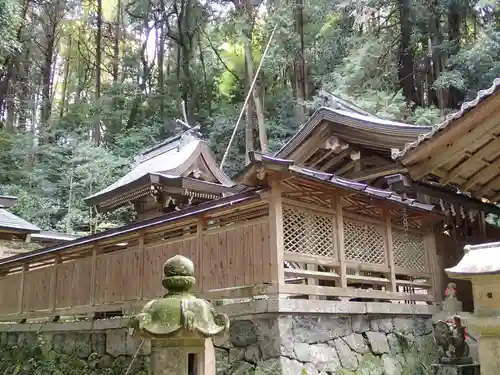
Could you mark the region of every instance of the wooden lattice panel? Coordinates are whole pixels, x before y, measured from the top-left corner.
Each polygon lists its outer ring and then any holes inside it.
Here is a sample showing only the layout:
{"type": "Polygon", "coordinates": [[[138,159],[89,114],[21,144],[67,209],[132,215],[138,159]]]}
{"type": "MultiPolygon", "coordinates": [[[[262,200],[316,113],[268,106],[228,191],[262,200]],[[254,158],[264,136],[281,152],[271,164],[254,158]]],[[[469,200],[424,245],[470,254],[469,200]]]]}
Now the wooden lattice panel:
{"type": "Polygon", "coordinates": [[[371,224],[345,219],[344,222],[344,244],[346,260],[364,262],[362,263],[379,264],[385,264],[386,262],[385,237],[383,228],[375,226],[371,224]]]}
{"type": "Polygon", "coordinates": [[[423,236],[398,230],[393,230],[392,234],[392,238],[394,253],[394,264],[399,267],[425,272],[425,249],[423,236]]]}
{"type": "Polygon", "coordinates": [[[284,250],[288,252],[293,252],[303,254],[329,257],[333,259],[337,259],[335,240],[336,236],[335,229],[335,217],[331,215],[314,213],[299,209],[289,207],[283,207],[284,250]]]}

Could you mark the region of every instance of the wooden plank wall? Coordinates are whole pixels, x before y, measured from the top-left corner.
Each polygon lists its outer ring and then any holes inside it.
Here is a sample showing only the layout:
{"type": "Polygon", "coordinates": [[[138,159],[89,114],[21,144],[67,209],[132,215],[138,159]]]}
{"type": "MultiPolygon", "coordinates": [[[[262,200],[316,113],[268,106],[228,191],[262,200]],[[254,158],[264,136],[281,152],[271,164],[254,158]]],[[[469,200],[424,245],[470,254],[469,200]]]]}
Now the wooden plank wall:
{"type": "Polygon", "coordinates": [[[170,228],[155,228],[155,233],[142,232],[127,241],[132,245],[122,249],[116,249],[117,244],[103,244],[97,243],[91,248],[83,249],[85,256],[67,260],[58,258],[52,259],[45,265],[38,267],[26,264],[16,272],[0,278],[0,320],[36,316],[120,310],[134,303],[141,307],[146,300],[161,296],[166,293],[161,284],[163,276],[163,265],[168,258],[178,254],[186,256],[194,262],[197,282],[196,292],[206,293],[211,289],[227,288],[271,282],[271,261],[269,237],[269,219],[266,212],[266,216],[225,223],[222,227],[204,225],[201,220],[193,233],[184,234],[175,238],[163,239],[154,233],[162,234],[170,228]]]}

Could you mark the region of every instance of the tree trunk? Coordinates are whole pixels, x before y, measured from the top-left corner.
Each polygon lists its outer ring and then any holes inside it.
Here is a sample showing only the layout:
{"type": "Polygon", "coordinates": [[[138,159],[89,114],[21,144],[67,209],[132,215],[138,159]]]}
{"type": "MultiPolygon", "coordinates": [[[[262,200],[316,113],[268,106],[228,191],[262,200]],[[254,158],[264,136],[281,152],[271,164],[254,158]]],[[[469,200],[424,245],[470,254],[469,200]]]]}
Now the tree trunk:
{"type": "MultiPolygon", "coordinates": [[[[249,152],[254,150],[254,137],[255,127],[253,114],[254,112],[253,100],[249,100],[245,109],[246,128],[245,137],[245,165],[248,165],[250,163],[249,152]]],[[[245,91],[245,99],[249,92],[251,82],[248,78],[250,75],[248,71],[247,59],[245,55],[245,77],[244,83],[245,91]]],[[[245,49],[245,54],[248,52],[245,49]]]]}
{"type": "Polygon", "coordinates": [[[410,0],[399,0],[400,25],[401,35],[400,39],[399,56],[398,78],[405,98],[408,104],[413,103],[411,105],[418,104],[415,92],[415,87],[413,71],[414,71],[414,62],[413,49],[411,44],[412,24],[410,10],[410,0]]]}
{"type": "Polygon", "coordinates": [[[295,115],[296,121],[300,123],[305,119],[306,110],[304,104],[308,98],[307,72],[305,58],[304,32],[303,11],[303,0],[296,0],[294,12],[295,17],[295,31],[299,39],[299,44],[296,49],[294,61],[294,90],[296,94],[295,115]]]}
{"type": "MultiPolygon", "coordinates": [[[[66,101],[67,96],[68,86],[68,81],[70,70],[70,63],[71,61],[68,54],[65,61],[64,66],[64,71],[63,86],[61,96],[61,102],[60,109],[59,118],[63,117],[65,112],[67,100],[66,101]]],[[[68,49],[71,54],[71,48],[72,40],[70,36],[68,39],[68,49]]]]}
{"type": "Polygon", "coordinates": [[[157,56],[158,64],[158,89],[160,104],[160,117],[163,123],[166,130],[165,105],[165,73],[164,68],[165,62],[164,58],[165,56],[165,52],[166,32],[164,22],[169,22],[165,17],[165,4],[164,0],[160,0],[160,8],[162,15],[162,22],[159,29],[160,36],[158,41],[159,45],[157,50],[158,52],[157,56]]]}
{"type": "Polygon", "coordinates": [[[27,122],[30,115],[30,107],[31,101],[30,96],[30,83],[29,85],[31,66],[32,63],[30,57],[31,50],[27,47],[25,47],[25,54],[24,61],[21,63],[22,67],[21,86],[21,90],[19,98],[19,107],[20,105],[18,125],[19,131],[25,131],[27,126],[27,122]]]}
{"type": "Polygon", "coordinates": [[[40,119],[42,124],[47,127],[50,119],[52,108],[51,96],[52,80],[52,69],[54,53],[55,41],[55,36],[57,25],[53,22],[51,26],[50,31],[47,36],[47,41],[46,50],[44,51],[45,57],[44,62],[42,68],[42,81],[43,79],[42,88],[42,96],[41,119],[40,119]]]}
{"type": "Polygon", "coordinates": [[[102,0],[97,0],[97,21],[96,44],[96,55],[95,60],[96,68],[95,87],[95,91],[96,103],[98,106],[98,112],[96,118],[95,126],[93,134],[94,141],[98,146],[101,142],[101,130],[100,107],[99,103],[101,94],[101,74],[102,52],[101,44],[102,38],[102,0]]]}
{"type": "MultiPolygon", "coordinates": [[[[259,134],[260,147],[262,153],[268,153],[268,141],[265,123],[264,111],[261,99],[259,93],[259,86],[257,81],[253,88],[251,92],[255,109],[257,119],[259,134]]],[[[245,59],[248,69],[247,74],[247,78],[249,85],[250,85],[254,78],[253,56],[252,49],[252,41],[249,37],[246,42],[245,47],[245,59]]]]}
{"type": "Polygon", "coordinates": [[[113,56],[113,69],[112,74],[113,78],[113,82],[115,85],[118,81],[119,75],[119,46],[121,35],[120,30],[121,32],[121,0],[117,0],[117,12],[115,22],[115,33],[114,37],[113,56]]]}

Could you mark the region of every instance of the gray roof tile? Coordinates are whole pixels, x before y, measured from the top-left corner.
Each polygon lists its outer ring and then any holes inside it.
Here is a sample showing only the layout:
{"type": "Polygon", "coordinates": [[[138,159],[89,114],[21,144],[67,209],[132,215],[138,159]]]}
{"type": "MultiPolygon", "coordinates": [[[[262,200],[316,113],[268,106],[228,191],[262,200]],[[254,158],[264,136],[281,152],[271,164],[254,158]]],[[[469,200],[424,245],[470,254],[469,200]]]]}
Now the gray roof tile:
{"type": "Polygon", "coordinates": [[[0,228],[24,231],[29,232],[39,232],[40,228],[30,223],[8,211],[6,209],[0,208],[0,228]]]}

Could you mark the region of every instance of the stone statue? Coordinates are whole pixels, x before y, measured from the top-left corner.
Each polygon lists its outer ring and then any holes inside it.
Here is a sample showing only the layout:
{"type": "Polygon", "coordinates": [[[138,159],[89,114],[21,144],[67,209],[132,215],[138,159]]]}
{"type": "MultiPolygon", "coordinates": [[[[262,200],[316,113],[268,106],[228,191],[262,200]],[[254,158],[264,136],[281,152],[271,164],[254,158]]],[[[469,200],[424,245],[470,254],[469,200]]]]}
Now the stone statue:
{"type": "Polygon", "coordinates": [[[454,316],[445,320],[441,320],[433,324],[434,328],[434,337],[438,346],[443,350],[444,355],[440,360],[440,364],[453,364],[455,365],[468,364],[472,363],[472,358],[469,357],[469,347],[466,341],[466,332],[465,328],[462,324],[462,319],[458,316],[454,316]]]}
{"type": "Polygon", "coordinates": [[[226,315],[217,313],[211,303],[205,300],[197,298],[189,292],[195,283],[193,262],[184,256],[176,255],[165,262],[164,267],[164,278],[161,283],[167,290],[167,294],[162,298],[153,300],[146,304],[140,313],[129,320],[129,327],[133,329],[133,335],[140,336],[144,338],[161,339],[185,336],[211,337],[219,334],[229,329],[229,320],[226,315]]]}
{"type": "Polygon", "coordinates": [[[448,299],[455,299],[457,298],[456,289],[456,284],[454,283],[449,283],[445,291],[445,298],[448,299]]]}
{"type": "Polygon", "coordinates": [[[445,297],[442,303],[442,310],[449,313],[455,315],[461,311],[462,311],[462,303],[457,299],[456,284],[454,283],[449,283],[445,291],[445,297]]]}

